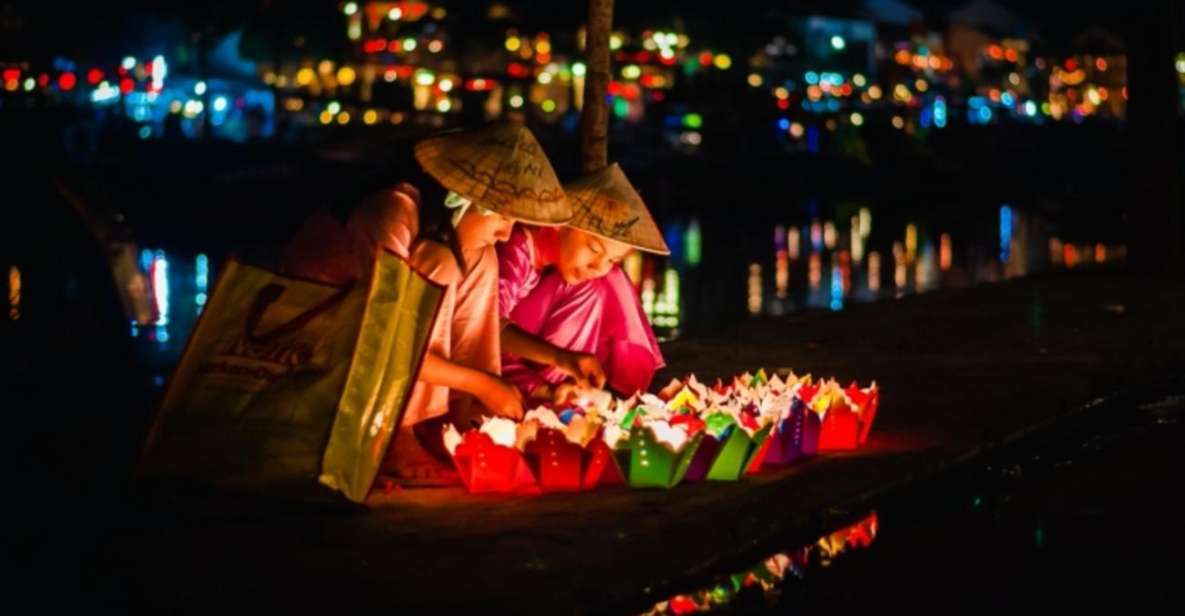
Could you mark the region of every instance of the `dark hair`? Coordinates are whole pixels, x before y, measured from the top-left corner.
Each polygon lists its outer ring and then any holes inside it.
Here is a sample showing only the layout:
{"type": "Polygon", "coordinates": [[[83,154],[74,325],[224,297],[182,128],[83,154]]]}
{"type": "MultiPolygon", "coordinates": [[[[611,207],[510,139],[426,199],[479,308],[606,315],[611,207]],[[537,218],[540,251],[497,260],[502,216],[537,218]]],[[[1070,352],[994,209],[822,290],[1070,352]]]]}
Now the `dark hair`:
{"type": "Polygon", "coordinates": [[[389,158],[382,161],[381,168],[376,168],[359,178],[330,205],[330,210],[344,225],[350,214],[358,205],[379,191],[387,190],[404,181],[420,191],[419,216],[419,233],[416,239],[428,239],[448,247],[462,271],[467,269],[455,229],[451,223],[451,211],[443,205],[448,191],[430,175],[424,172],[413,156],[414,140],[402,140],[395,144],[389,158]]]}
{"type": "Polygon", "coordinates": [[[452,211],[443,204],[449,191],[433,178],[417,168],[413,178],[406,180],[420,190],[421,196],[419,209],[420,227],[418,239],[432,240],[448,247],[455,257],[458,267],[464,272],[468,270],[456,231],[451,222],[452,211]]]}

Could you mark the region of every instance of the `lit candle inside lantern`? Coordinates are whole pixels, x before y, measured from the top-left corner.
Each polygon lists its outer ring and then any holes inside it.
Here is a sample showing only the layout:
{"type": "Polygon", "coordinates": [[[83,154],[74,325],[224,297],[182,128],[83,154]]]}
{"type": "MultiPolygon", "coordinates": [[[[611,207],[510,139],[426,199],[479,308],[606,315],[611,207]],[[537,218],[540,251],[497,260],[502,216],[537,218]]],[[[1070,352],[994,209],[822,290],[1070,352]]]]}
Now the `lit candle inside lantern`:
{"type": "Polygon", "coordinates": [[[683,429],[671,426],[667,421],[661,420],[650,422],[647,427],[654,435],[655,441],[667,445],[672,451],[679,452],[688,440],[688,433],[683,429]]]}
{"type": "Polygon", "coordinates": [[[514,447],[517,439],[517,424],[512,420],[500,417],[486,418],[482,424],[480,431],[490,436],[494,443],[506,447],[514,447]]]}

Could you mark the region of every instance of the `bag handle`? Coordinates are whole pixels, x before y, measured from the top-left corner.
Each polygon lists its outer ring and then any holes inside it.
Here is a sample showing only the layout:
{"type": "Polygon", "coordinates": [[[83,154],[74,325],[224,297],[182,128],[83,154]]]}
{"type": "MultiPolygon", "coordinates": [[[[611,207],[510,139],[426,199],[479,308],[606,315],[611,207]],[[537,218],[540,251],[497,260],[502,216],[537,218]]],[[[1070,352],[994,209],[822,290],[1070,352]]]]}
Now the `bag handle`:
{"type": "Polygon", "coordinates": [[[286,289],[283,285],[273,283],[267,285],[259,291],[248,314],[246,325],[246,337],[253,342],[266,342],[278,337],[300,330],[313,319],[329,310],[343,301],[350,291],[351,287],[343,287],[335,293],[318,304],[299,314],[288,322],[279,325],[270,331],[259,335],[255,331],[267,308],[282,296],[286,289]]]}

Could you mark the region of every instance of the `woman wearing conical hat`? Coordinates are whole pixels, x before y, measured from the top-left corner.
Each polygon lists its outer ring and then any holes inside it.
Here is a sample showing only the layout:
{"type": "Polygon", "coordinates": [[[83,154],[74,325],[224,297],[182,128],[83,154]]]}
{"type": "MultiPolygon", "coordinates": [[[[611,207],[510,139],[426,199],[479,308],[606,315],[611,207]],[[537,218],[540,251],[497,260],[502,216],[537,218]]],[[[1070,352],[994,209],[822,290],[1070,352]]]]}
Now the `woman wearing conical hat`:
{"type": "Polygon", "coordinates": [[[499,245],[499,310],[506,323],[503,329],[503,377],[517,385],[526,397],[554,398],[566,383],[597,387],[608,386],[626,396],[645,389],[664,362],[651,327],[643,311],[638,294],[619,265],[633,249],[666,255],[670,252],[646,206],[616,163],[602,170],[577,179],[564,187],[576,216],[562,227],[517,226],[506,243],[499,245]]]}
{"type": "Polygon", "coordinates": [[[287,262],[290,272],[341,283],[364,273],[378,250],[389,250],[406,258],[416,270],[445,287],[445,295],[416,384],[384,464],[384,473],[405,484],[432,484],[450,482],[452,473],[437,446],[444,420],[465,423],[485,413],[517,418],[523,414],[522,397],[514,386],[500,378],[497,256],[493,245],[508,238],[515,222],[557,224],[570,219],[573,214],[550,164],[533,135],[521,124],[502,122],[471,131],[450,132],[420,141],[414,155],[429,177],[419,180],[422,192],[405,183],[376,194],[350,215],[345,225],[334,226],[332,216],[307,224],[290,246],[287,262]]]}

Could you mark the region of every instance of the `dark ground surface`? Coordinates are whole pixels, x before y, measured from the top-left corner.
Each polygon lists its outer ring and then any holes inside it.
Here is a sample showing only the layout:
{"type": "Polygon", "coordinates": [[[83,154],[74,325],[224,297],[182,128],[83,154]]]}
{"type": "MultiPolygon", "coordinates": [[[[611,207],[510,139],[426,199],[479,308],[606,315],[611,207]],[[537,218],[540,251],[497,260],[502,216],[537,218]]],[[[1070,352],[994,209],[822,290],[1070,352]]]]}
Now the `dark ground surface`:
{"type": "Polygon", "coordinates": [[[917,504],[878,512],[881,531],[872,549],[854,553],[785,592],[775,611],[789,604],[808,612],[866,612],[885,605],[912,606],[921,612],[985,613],[1008,609],[1099,612],[1180,611],[1179,568],[1185,537],[1179,530],[1185,503],[1179,489],[1181,468],[1185,468],[1185,397],[1177,396],[1151,409],[1127,406],[1123,412],[1146,415],[1140,423],[1100,437],[1070,441],[1057,454],[1041,456],[1029,450],[1023,462],[982,469],[994,479],[975,482],[937,498],[925,499],[930,511],[921,511],[917,504]]]}
{"type": "Polygon", "coordinates": [[[819,539],[791,541],[760,559],[691,580],[679,593],[655,604],[655,614],[664,614],[696,604],[726,613],[871,613],[904,607],[912,613],[996,613],[1009,607],[1027,612],[1180,611],[1177,581],[1185,537],[1174,530],[1185,511],[1185,500],[1177,489],[1185,428],[1185,394],[1185,380],[1176,378],[1155,387],[1117,393],[1013,442],[929,478],[910,483],[852,511],[834,511],[819,539]],[[855,520],[871,520],[871,549],[842,529],[855,520]],[[780,568],[769,555],[797,555],[799,567],[778,576],[780,568]]]}
{"type": "MultiPolygon", "coordinates": [[[[54,599],[76,600],[117,610],[203,611],[263,604],[276,611],[389,609],[402,613],[465,611],[564,613],[637,611],[687,585],[688,580],[759,557],[820,528],[835,510],[856,510],[1046,422],[1065,418],[1094,398],[1180,374],[1185,366],[1185,285],[1096,271],[1064,274],[962,290],[945,291],[847,310],[749,322],[716,338],[678,341],[665,347],[671,375],[723,376],[763,366],[880,383],[882,410],[866,451],[819,458],[735,484],[687,485],[668,492],[604,488],[591,493],[534,497],[476,497],[452,489],[377,493],[368,512],[299,508],[252,509],[222,501],[212,508],[178,500],[134,505],[102,495],[65,500],[38,523],[48,529],[19,545],[18,562],[31,574],[55,572],[54,599]]],[[[957,581],[986,575],[1017,588],[1059,565],[1020,545],[990,540],[959,548],[967,523],[916,519],[910,524],[886,511],[877,547],[843,564],[853,577],[843,578],[837,565],[804,600],[820,609],[867,604],[871,596],[885,597],[885,606],[920,607],[917,597],[937,597],[931,608],[960,608],[957,581]],[[929,559],[916,556],[919,541],[935,544],[929,559]],[[861,593],[843,580],[874,580],[861,593]],[[1008,556],[1024,565],[999,569],[1008,556]]],[[[1162,533],[1172,533],[1174,492],[1163,487],[1180,465],[1180,430],[1157,432],[1154,443],[1116,451],[1112,461],[1044,485],[1038,483],[1016,498],[1018,510],[1049,513],[1066,531],[1048,534],[1050,544],[1103,532],[1115,549],[1095,556],[1112,567],[1121,547],[1148,558],[1162,533]]],[[[982,526],[976,536],[992,537],[982,526]]]]}

